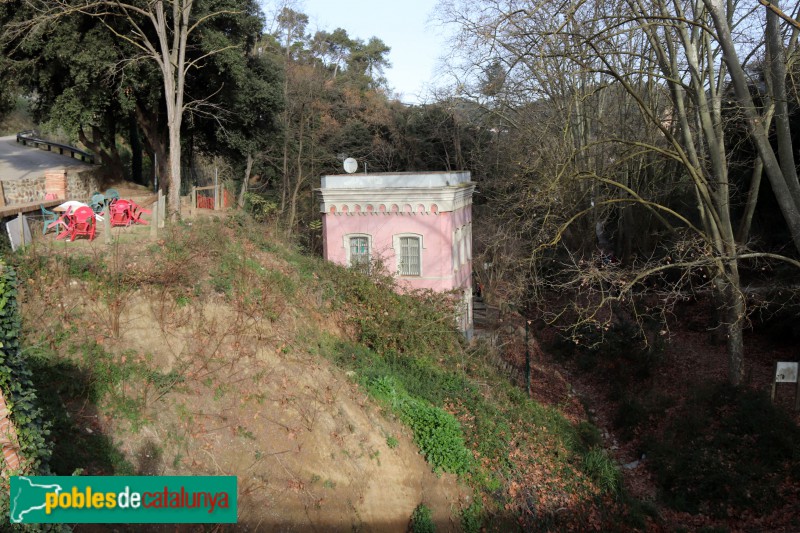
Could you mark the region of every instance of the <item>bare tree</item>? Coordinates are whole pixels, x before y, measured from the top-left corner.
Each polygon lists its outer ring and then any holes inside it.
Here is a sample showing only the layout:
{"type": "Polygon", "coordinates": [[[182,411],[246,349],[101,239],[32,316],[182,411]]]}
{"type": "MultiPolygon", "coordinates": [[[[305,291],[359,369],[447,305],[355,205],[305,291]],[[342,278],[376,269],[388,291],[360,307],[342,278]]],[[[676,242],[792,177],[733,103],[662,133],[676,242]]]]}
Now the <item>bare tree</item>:
{"type": "Polygon", "coordinates": [[[103,0],[27,0],[37,16],[11,29],[17,34],[21,35],[45,32],[49,24],[57,23],[59,19],[77,13],[99,18],[116,37],[130,43],[139,52],[138,56],[127,58],[129,62],[145,59],[155,62],[161,74],[166,107],[169,154],[168,199],[169,209],[173,218],[180,215],[181,156],[181,129],[184,113],[188,110],[214,113],[217,109],[207,109],[208,101],[201,99],[185,99],[185,81],[190,70],[202,67],[205,59],[231,47],[225,46],[188,57],[187,53],[190,36],[201,29],[203,24],[215,17],[236,12],[228,9],[213,10],[196,17],[194,0],[135,0],[125,1],[103,0]]]}
{"type": "MultiPolygon", "coordinates": [[[[781,157],[782,168],[769,144],[764,124],[771,111],[758,109],[753,103],[736,48],[752,56],[763,42],[753,6],[715,0],[639,0],[547,2],[485,0],[481,2],[442,2],[443,19],[461,26],[459,50],[471,52],[461,72],[461,88],[481,87],[480,83],[469,84],[469,76],[482,65],[500,65],[503,100],[490,106],[510,131],[539,130],[543,148],[531,143],[526,151],[539,159],[517,158],[516,179],[533,174],[537,179],[516,204],[517,219],[502,228],[519,228],[518,220],[529,218],[527,225],[538,244],[530,247],[524,270],[536,270],[536,256],[557,245],[562,247],[561,264],[573,264],[575,276],[556,285],[589,294],[579,287],[597,287],[590,297],[578,302],[590,321],[610,320],[610,314],[598,311],[613,304],[632,305],[631,297],[651,279],[660,279],[659,287],[669,280],[661,276],[668,271],[696,272],[706,275],[718,306],[718,320],[728,346],[730,383],[739,384],[744,374],[742,329],[746,312],[739,271],[740,261],[769,256],[741,248],[734,235],[725,123],[728,113],[727,83],[732,78],[737,97],[737,111],[744,114],[796,248],[800,250],[800,220],[793,192],[796,182],[789,157],[781,157]],[[595,246],[603,257],[608,255],[609,239],[604,228],[608,220],[618,220],[618,228],[633,228],[632,206],[639,217],[646,213],[669,238],[660,254],[652,247],[644,259],[633,261],[631,251],[626,252],[627,268],[600,268],[588,257],[595,246]],[[664,194],[658,181],[669,175],[676,190],[691,193],[681,199],[672,192],[664,194]],[[539,123],[533,126],[524,113],[535,106],[539,109],[539,123]],[[695,213],[672,207],[693,197],[695,213]],[[549,151],[547,135],[559,134],[557,147],[549,151]],[[730,35],[734,26],[740,43],[730,35]],[[551,128],[541,128],[545,116],[551,128]]],[[[661,295],[674,299],[690,277],[679,275],[661,295]]],[[[780,61],[780,43],[772,45],[774,60],[780,61]]]]}

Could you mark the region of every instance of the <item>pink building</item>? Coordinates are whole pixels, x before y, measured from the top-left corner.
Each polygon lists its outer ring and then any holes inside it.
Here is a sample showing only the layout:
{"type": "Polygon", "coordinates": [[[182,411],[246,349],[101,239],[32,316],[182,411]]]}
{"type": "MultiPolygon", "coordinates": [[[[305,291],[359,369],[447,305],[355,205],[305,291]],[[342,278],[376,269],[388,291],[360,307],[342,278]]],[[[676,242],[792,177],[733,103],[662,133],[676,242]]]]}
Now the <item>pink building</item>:
{"type": "Polygon", "coordinates": [[[472,298],[471,279],[472,271],[471,208],[474,183],[470,181],[470,172],[418,172],[333,175],[322,177],[320,190],[323,227],[324,258],[343,265],[363,264],[378,259],[395,274],[401,288],[416,289],[426,288],[438,291],[459,291],[463,299],[462,310],[458,319],[459,326],[469,339],[472,333],[472,298]]]}

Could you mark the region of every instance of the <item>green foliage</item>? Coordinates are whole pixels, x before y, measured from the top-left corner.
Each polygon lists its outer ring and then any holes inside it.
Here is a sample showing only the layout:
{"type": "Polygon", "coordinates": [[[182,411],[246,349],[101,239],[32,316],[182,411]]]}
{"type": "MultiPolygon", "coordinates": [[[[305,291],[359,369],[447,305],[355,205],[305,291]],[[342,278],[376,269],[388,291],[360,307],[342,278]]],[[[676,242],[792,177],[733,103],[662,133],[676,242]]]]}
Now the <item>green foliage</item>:
{"type": "Polygon", "coordinates": [[[460,521],[462,530],[466,533],[479,533],[483,524],[484,509],[480,499],[475,499],[470,505],[462,510],[460,521]]]}
{"type": "Polygon", "coordinates": [[[411,516],[409,530],[414,533],[435,533],[436,529],[432,516],[432,513],[429,507],[422,503],[420,503],[414,510],[411,516]]]}
{"type": "MultiPolygon", "coordinates": [[[[685,404],[661,434],[653,435],[646,446],[664,499],[672,506],[680,511],[701,512],[721,517],[726,516],[729,508],[767,511],[781,504],[783,497],[777,488],[785,479],[785,464],[800,464],[800,430],[787,414],[773,406],[765,393],[744,389],[737,389],[725,384],[701,387],[685,404]]],[[[795,467],[787,473],[794,480],[800,479],[800,468],[795,467]]]]}
{"type": "Polygon", "coordinates": [[[52,452],[52,444],[48,441],[49,425],[43,418],[32,379],[32,373],[20,351],[20,320],[17,299],[17,279],[14,269],[0,262],[0,389],[4,394],[11,418],[16,427],[21,453],[28,463],[25,467],[26,473],[33,474],[47,473],[48,469],[47,464],[52,452]]]}
{"type": "MultiPolygon", "coordinates": [[[[0,136],[12,135],[22,131],[34,129],[37,125],[31,120],[29,105],[29,99],[23,96],[13,94],[14,89],[5,84],[0,87],[0,136]],[[4,106],[9,113],[4,115],[4,106]],[[12,103],[13,98],[13,109],[9,109],[12,103]]],[[[5,65],[0,64],[0,73],[2,75],[5,65]]]]}
{"type": "Polygon", "coordinates": [[[298,288],[293,279],[287,275],[277,270],[268,270],[265,275],[267,282],[271,288],[281,293],[285,297],[292,297],[296,295],[298,288]]]}
{"type": "Polygon", "coordinates": [[[600,448],[593,448],[583,458],[584,463],[583,465],[586,472],[605,493],[616,493],[620,489],[622,477],[620,472],[613,460],[606,451],[600,448]]]}
{"type": "Polygon", "coordinates": [[[388,404],[413,431],[415,440],[426,459],[436,470],[460,474],[464,474],[472,467],[473,457],[465,445],[463,434],[457,420],[449,413],[438,407],[432,406],[429,402],[410,396],[392,377],[385,376],[377,379],[368,384],[368,390],[377,398],[388,404]]]}
{"type": "Polygon", "coordinates": [[[602,439],[600,431],[595,425],[585,421],[582,421],[577,424],[576,431],[577,435],[581,443],[586,449],[591,449],[602,445],[602,439]]]}
{"type": "Polygon", "coordinates": [[[67,272],[71,278],[80,279],[84,281],[97,280],[106,273],[106,265],[102,257],[95,257],[79,254],[69,254],[63,258],[67,268],[67,272]]]}
{"type": "Polygon", "coordinates": [[[407,422],[414,432],[414,438],[426,458],[436,469],[457,474],[463,474],[467,472],[473,460],[471,453],[465,446],[464,438],[459,423],[451,414],[420,400],[410,399],[401,404],[402,419],[407,422]]]}
{"type": "Polygon", "coordinates": [[[244,196],[245,203],[244,206],[245,211],[251,215],[256,222],[263,222],[270,219],[276,214],[278,207],[278,203],[259,194],[248,192],[246,192],[244,196]]]}
{"type": "MultiPolygon", "coordinates": [[[[17,298],[17,282],[15,270],[0,261],[0,389],[3,393],[11,419],[15,426],[19,446],[24,462],[19,473],[30,475],[51,475],[49,464],[53,451],[53,443],[50,437],[52,424],[45,417],[33,379],[34,375],[20,348],[20,321],[17,298]]],[[[12,526],[15,531],[65,531],[64,527],[57,525],[12,526]]],[[[0,515],[7,518],[10,504],[8,490],[0,490],[0,515]]]]}
{"type": "Polygon", "coordinates": [[[387,446],[391,449],[395,449],[399,446],[399,442],[397,438],[393,436],[389,435],[386,439],[387,446]]]}
{"type": "Polygon", "coordinates": [[[350,321],[357,329],[358,340],[381,354],[410,354],[433,357],[461,352],[462,335],[455,329],[453,301],[431,291],[419,291],[403,294],[397,293],[395,279],[385,271],[380,264],[373,264],[368,275],[355,269],[344,268],[329,262],[320,261],[316,268],[320,276],[333,284],[327,289],[334,297],[330,307],[347,309],[350,321]]]}
{"type": "Polygon", "coordinates": [[[564,419],[560,413],[530,400],[525,394],[482,363],[482,353],[478,351],[467,356],[471,362],[470,371],[491,393],[491,397],[486,397],[465,373],[452,370],[456,362],[440,365],[413,353],[402,355],[392,352],[383,356],[361,345],[324,337],[319,342],[319,349],[345,368],[353,371],[356,380],[411,427],[411,416],[417,416],[417,427],[437,428],[439,432],[423,432],[419,441],[415,430],[415,441],[428,443],[435,450],[445,450],[445,463],[467,467],[466,476],[476,487],[495,495],[503,486],[501,479],[514,479],[518,468],[508,457],[512,450],[536,448],[537,452],[559,465],[560,476],[578,492],[585,483],[583,458],[597,437],[597,429],[589,423],[577,428],[564,419]],[[453,424],[439,418],[441,414],[433,414],[425,405],[440,408],[443,414],[455,413],[455,419],[469,421],[459,424],[464,449],[492,466],[486,469],[476,460],[461,452],[461,442],[453,424]],[[554,442],[565,447],[566,453],[554,450],[554,442]]]}
{"type": "Polygon", "coordinates": [[[209,284],[212,290],[216,292],[224,293],[229,296],[232,294],[233,286],[239,267],[239,256],[235,253],[225,253],[216,264],[210,274],[209,284]]]}

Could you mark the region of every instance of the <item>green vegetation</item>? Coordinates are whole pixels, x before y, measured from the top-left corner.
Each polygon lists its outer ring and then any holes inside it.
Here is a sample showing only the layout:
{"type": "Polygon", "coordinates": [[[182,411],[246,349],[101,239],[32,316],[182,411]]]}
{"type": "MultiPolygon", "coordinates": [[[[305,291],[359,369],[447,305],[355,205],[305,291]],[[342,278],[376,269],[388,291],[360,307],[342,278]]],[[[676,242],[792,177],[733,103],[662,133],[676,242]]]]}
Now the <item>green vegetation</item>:
{"type": "Polygon", "coordinates": [[[621,474],[617,466],[609,455],[605,450],[597,448],[592,448],[584,457],[584,468],[587,473],[597,484],[604,492],[615,493],[621,488],[621,474]]]}
{"type": "MultiPolygon", "coordinates": [[[[50,475],[49,461],[53,452],[51,436],[52,421],[42,409],[34,380],[34,372],[20,349],[20,320],[17,298],[17,279],[15,270],[0,261],[0,390],[2,390],[11,419],[15,426],[20,450],[24,461],[18,473],[33,475],[50,475]]],[[[0,490],[0,515],[8,517],[9,504],[8,492],[3,481],[3,490],[0,490]]]]}
{"type": "Polygon", "coordinates": [[[480,500],[475,500],[467,507],[462,510],[460,521],[462,529],[465,533],[477,533],[481,531],[481,527],[483,523],[483,515],[484,511],[480,500]]]}
{"type": "Polygon", "coordinates": [[[386,404],[413,430],[415,441],[426,458],[436,471],[440,470],[457,474],[463,474],[470,470],[473,460],[471,453],[466,449],[463,435],[458,421],[449,413],[422,400],[412,397],[390,377],[383,377],[374,380],[366,385],[372,395],[386,404]]]}
{"type": "Polygon", "coordinates": [[[429,507],[421,503],[413,511],[410,522],[410,530],[414,533],[435,533],[436,528],[432,518],[432,513],[429,507]]]}
{"type": "Polygon", "coordinates": [[[275,215],[278,209],[278,203],[255,193],[247,192],[244,197],[245,202],[244,207],[245,211],[251,215],[256,222],[265,222],[275,215]]]}

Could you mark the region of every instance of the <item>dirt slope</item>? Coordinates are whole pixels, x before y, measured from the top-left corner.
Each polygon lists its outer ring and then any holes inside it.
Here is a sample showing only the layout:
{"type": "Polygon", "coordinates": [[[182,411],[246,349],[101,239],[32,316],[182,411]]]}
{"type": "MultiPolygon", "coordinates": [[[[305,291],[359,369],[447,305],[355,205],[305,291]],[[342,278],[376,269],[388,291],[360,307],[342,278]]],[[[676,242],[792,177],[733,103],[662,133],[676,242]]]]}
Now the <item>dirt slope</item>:
{"type": "MultiPolygon", "coordinates": [[[[184,242],[191,259],[166,253],[164,240],[154,244],[147,242],[147,228],[136,228],[124,243],[109,247],[100,241],[64,244],[44,241],[32,252],[47,268],[30,275],[22,273],[24,322],[29,341],[56,348],[51,356],[61,364],[74,365],[91,374],[90,382],[109,381],[97,403],[64,399],[70,417],[86,435],[105,435],[119,449],[138,475],[237,475],[239,487],[239,523],[236,529],[266,531],[405,531],[414,508],[422,502],[431,508],[439,531],[458,530],[458,511],[470,502],[468,493],[451,474],[436,476],[420,454],[408,429],[375,406],[344,372],[332,366],[320,353],[315,337],[341,334],[336,319],[320,309],[314,295],[305,294],[292,269],[279,256],[256,250],[243,250],[238,262],[232,260],[231,284],[247,284],[254,298],[238,298],[221,286],[209,291],[196,277],[212,273],[211,286],[225,277],[214,269],[229,258],[215,256],[184,242]],[[110,270],[125,276],[125,283],[108,285],[110,270]],[[252,271],[236,270],[246,262],[252,271]],[[150,253],[160,258],[152,266],[150,253]]],[[[83,464],[85,474],[111,473],[106,466],[83,464]]]]}

